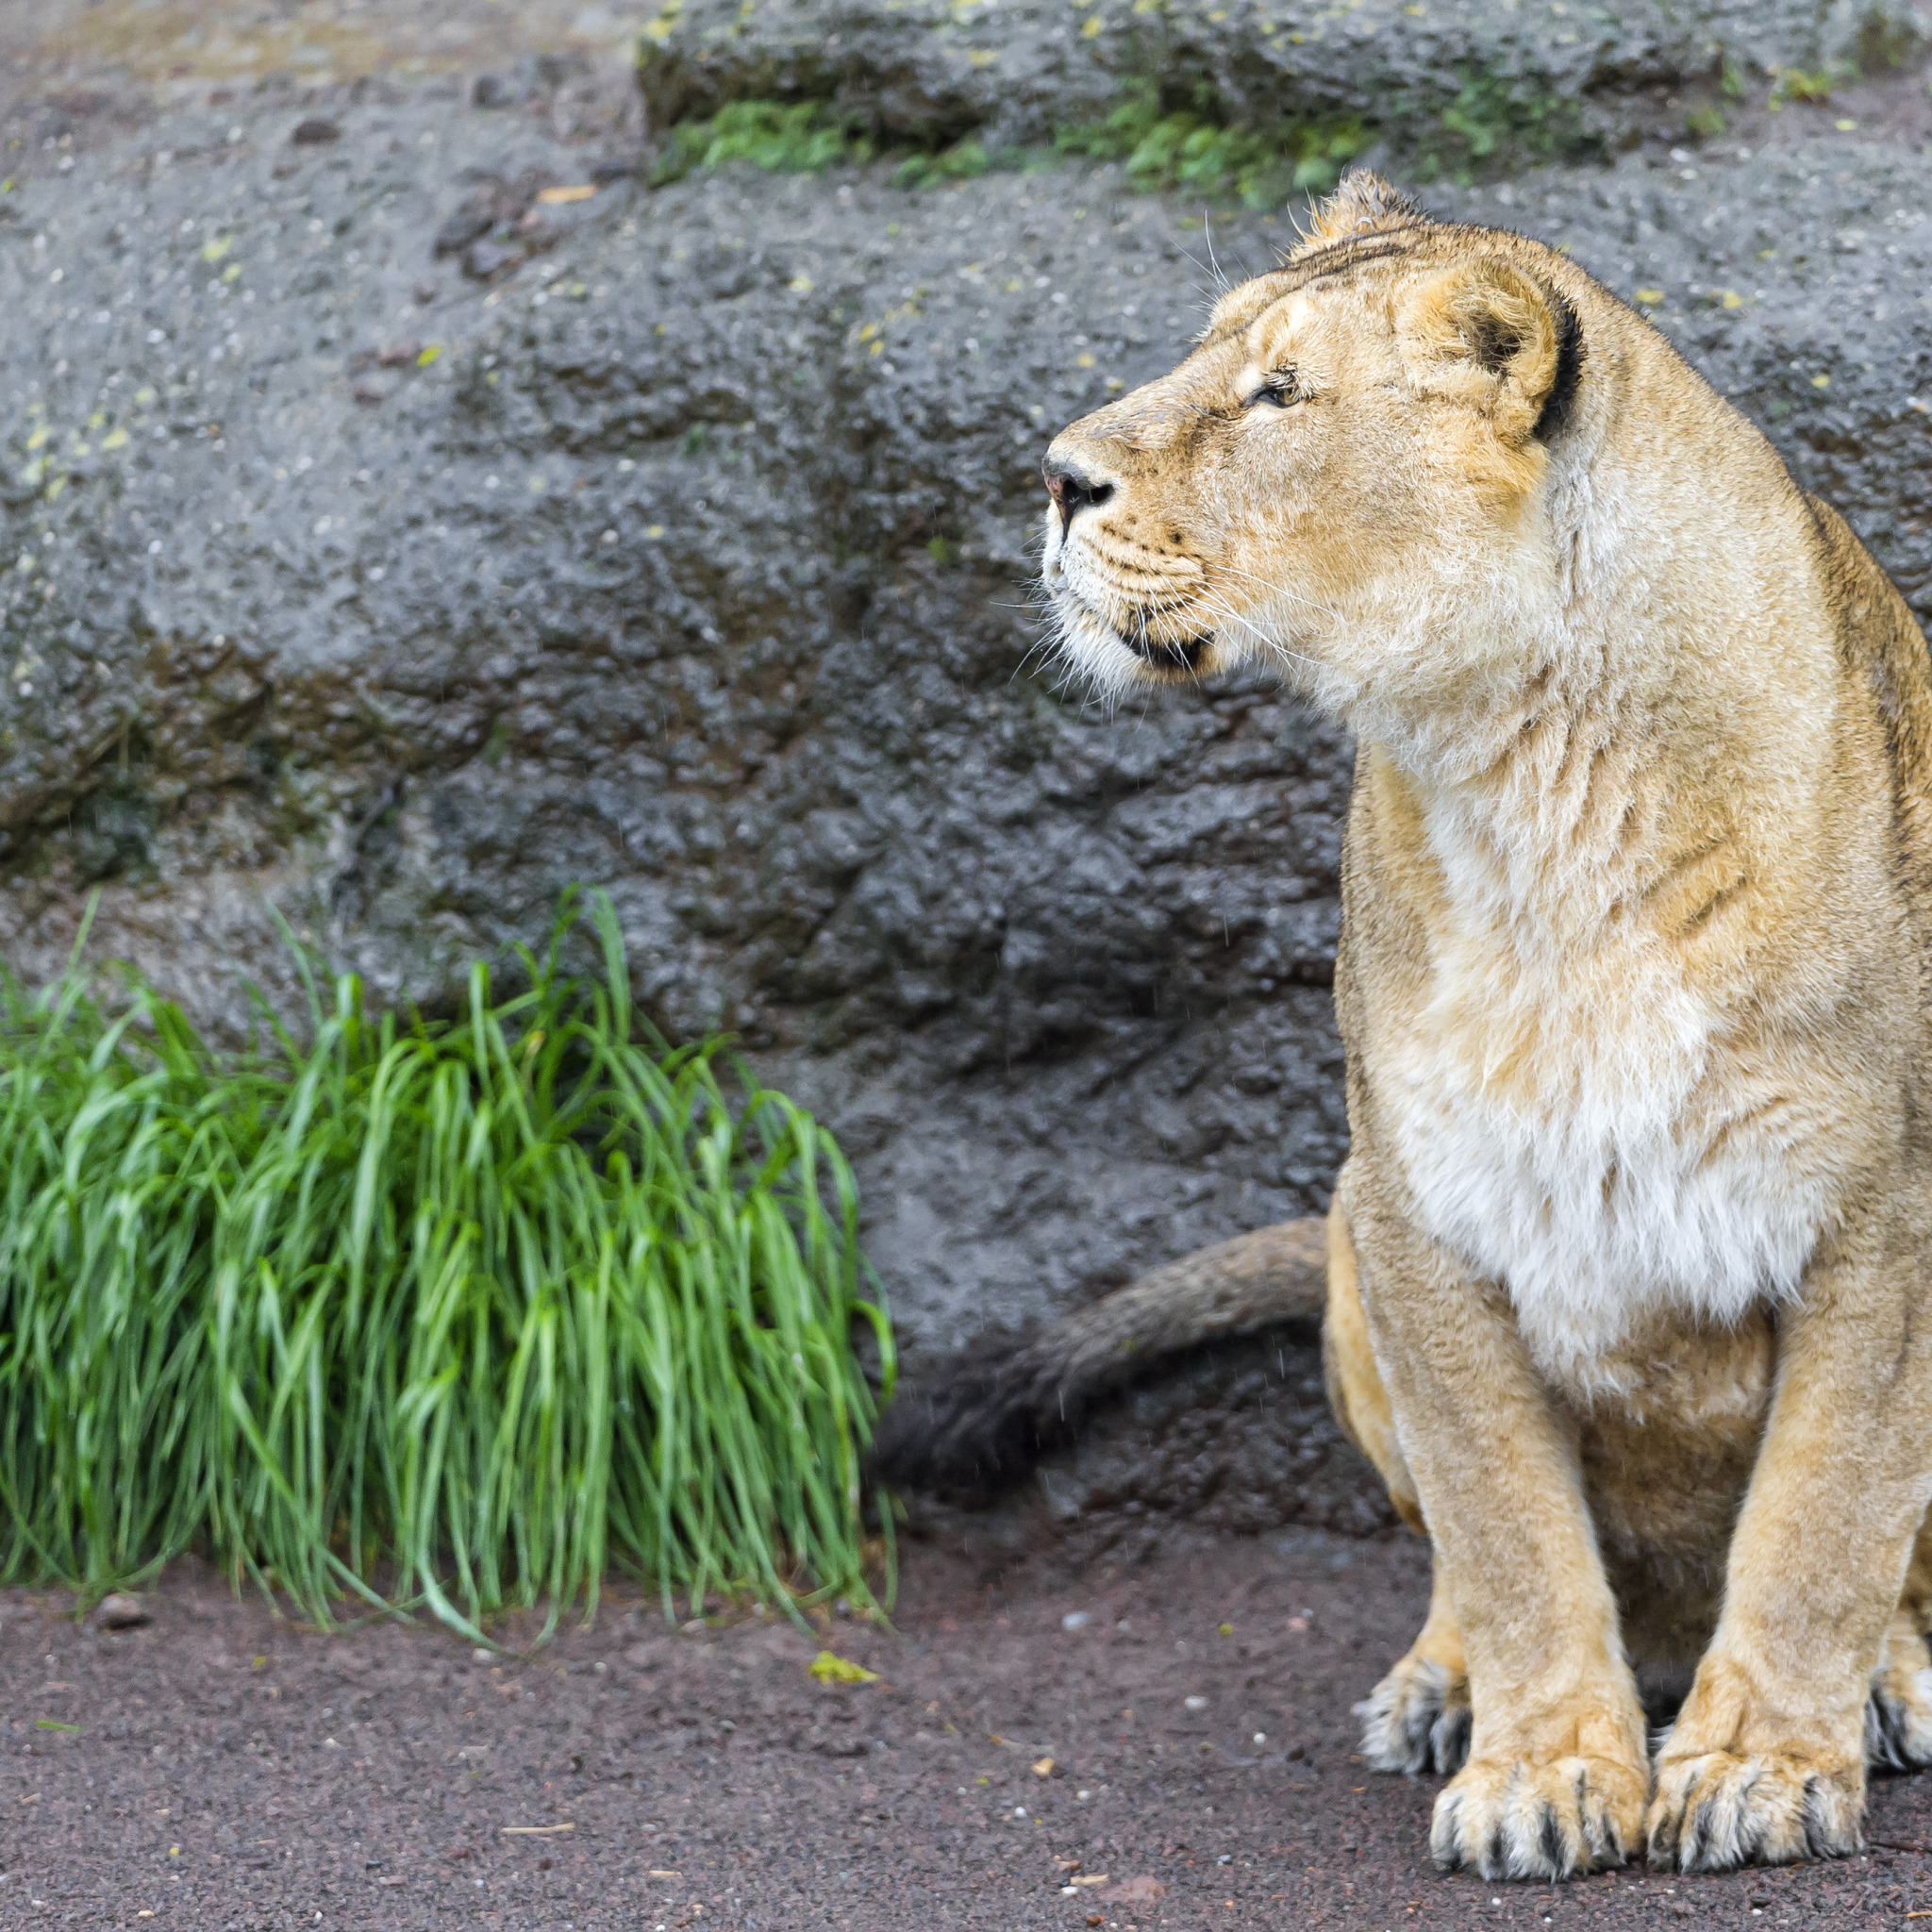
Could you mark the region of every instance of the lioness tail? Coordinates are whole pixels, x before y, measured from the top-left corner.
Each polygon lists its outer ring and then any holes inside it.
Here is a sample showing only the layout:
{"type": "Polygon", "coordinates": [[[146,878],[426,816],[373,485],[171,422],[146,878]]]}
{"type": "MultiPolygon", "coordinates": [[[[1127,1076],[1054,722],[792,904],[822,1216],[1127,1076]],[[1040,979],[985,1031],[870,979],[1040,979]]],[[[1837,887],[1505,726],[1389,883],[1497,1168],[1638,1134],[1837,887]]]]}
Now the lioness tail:
{"type": "Polygon", "coordinates": [[[1024,1476],[1041,1454],[1071,1437],[1090,1406],[1195,1344],[1291,1322],[1319,1323],[1326,1295],[1324,1221],[1309,1218],[1269,1226],[1186,1256],[1041,1328],[977,1341],[924,1374],[903,1385],[883,1421],[871,1457],[874,1477],[889,1486],[989,1492],[1024,1476]]]}

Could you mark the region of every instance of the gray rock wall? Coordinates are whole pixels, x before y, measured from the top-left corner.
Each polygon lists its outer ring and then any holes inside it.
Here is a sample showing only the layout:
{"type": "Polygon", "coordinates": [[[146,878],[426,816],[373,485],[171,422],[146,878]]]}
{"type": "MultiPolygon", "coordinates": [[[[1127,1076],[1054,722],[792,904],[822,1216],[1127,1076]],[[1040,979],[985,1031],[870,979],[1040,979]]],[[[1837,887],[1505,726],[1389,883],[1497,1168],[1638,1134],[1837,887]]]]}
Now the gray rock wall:
{"type": "Polygon", "coordinates": [[[1517,4],[1517,0],[690,0],[665,6],[641,37],[640,81],[656,127],[709,115],[735,99],[824,100],[888,140],[939,147],[970,136],[991,147],[1049,142],[1056,130],[1105,118],[1125,79],[1152,77],[1176,106],[1204,98],[1231,122],[1263,123],[1285,117],[1356,116],[1378,126],[1409,157],[1457,144],[1438,117],[1458,100],[1507,131],[1543,130],[1562,144],[1622,135],[1646,119],[1641,90],[1719,82],[1727,62],[1755,84],[1767,73],[1895,62],[1922,50],[1929,28],[1922,11],[1886,0],[1690,0],[1690,4],[1517,4]]]}
{"type": "MultiPolygon", "coordinates": [[[[1054,426],[1171,363],[1225,273],[1263,267],[1292,232],[1287,217],[1213,217],[1211,258],[1197,209],[1129,194],[1111,168],[1001,175],[912,196],[873,173],[794,178],[732,171],[648,193],[625,175],[585,201],[540,204],[544,184],[589,184],[598,154],[460,97],[377,87],[332,108],[340,140],[290,145],[310,105],[271,94],[114,135],[0,197],[0,291],[10,347],[0,387],[0,952],[33,973],[63,958],[87,893],[103,892],[98,944],[131,955],[217,1024],[239,1018],[238,974],[287,987],[269,904],[391,996],[441,997],[470,953],[541,935],[565,882],[607,883],[617,897],[641,990],[671,1030],[729,1025],[844,1138],[865,1185],[871,1246],[911,1342],[941,1347],[989,1320],[1019,1321],[1208,1240],[1320,1207],[1346,1142],[1327,980],[1348,743],[1257,683],[1169,693],[1108,717],[1056,685],[1028,601],[1040,456],[1054,426]],[[452,239],[487,199],[494,258],[452,239]]],[[[1442,211],[1516,225],[1562,242],[1617,291],[1659,290],[1658,322],[1854,522],[1925,608],[1932,167],[1903,146],[1790,118],[1781,146],[1665,163],[1661,153],[1433,195],[1442,211]]]]}

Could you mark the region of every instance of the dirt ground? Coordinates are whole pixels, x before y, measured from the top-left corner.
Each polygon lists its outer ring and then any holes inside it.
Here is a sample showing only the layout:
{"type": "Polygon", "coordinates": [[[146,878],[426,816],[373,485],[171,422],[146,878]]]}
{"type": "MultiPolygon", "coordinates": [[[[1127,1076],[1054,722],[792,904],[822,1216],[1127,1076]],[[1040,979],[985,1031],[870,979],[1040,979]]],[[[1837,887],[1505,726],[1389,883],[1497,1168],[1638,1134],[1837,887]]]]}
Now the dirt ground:
{"type": "MultiPolygon", "coordinates": [[[[1419,1545],[1301,1529],[1246,1537],[1162,1537],[1144,1561],[1077,1568],[954,1523],[946,1538],[909,1545],[893,1629],[839,1618],[811,1637],[771,1616],[671,1630],[658,1603],[620,1592],[548,1646],[483,1655],[436,1626],[378,1623],[331,1636],[283,1621],[191,1565],[160,1581],[148,1627],[114,1635],[75,1621],[60,1596],[0,1595],[0,1926],[275,1927],[782,1928],[1332,1927],[1343,1932],[1485,1924],[1894,1926],[1932,1913],[1932,1777],[1880,1781],[1868,1812],[1869,1855],[1842,1864],[1686,1881],[1632,1871],[1553,1890],[1437,1875],[1424,1850],[1434,1783],[1367,1775],[1350,1709],[1415,1631],[1427,1590],[1419,1545]],[[877,1673],[875,1683],[826,1686],[807,1672],[822,1646],[877,1673]]],[[[11,172],[55,171],[100,128],[160,116],[275,68],[321,92],[381,69],[474,75],[562,39],[600,63],[584,85],[582,139],[621,125],[622,46],[641,5],[384,5],[17,0],[0,9],[0,113],[19,103],[11,172]],[[113,112],[81,112],[78,92],[99,88],[113,112]]],[[[1932,137],[1932,100],[1916,79],[1843,91],[1836,120],[1914,145],[1932,137]]],[[[1737,113],[1728,141],[1767,145],[1818,130],[1824,114],[1737,113]]]]}
{"type": "Polygon", "coordinates": [[[206,1572],[180,1566],[155,1591],[149,1627],[113,1635],[75,1620],[60,1597],[1,1596],[0,1924],[208,1928],[361,1927],[692,1928],[1109,1928],[1626,1926],[1666,1923],[1890,1926],[1932,1910],[1932,1779],[1888,1779],[1874,1791],[1867,1856],[1842,1864],[1689,1880],[1631,1871],[1552,1890],[1437,1875],[1424,1849],[1434,1783],[1367,1774],[1349,1707],[1414,1631],[1427,1591],[1420,1546],[1302,1530],[1280,1537],[1172,1544],[1150,1564],[1068,1580],[925,1543],[909,1548],[893,1629],[831,1617],[822,1636],[756,1616],[673,1630],[657,1603],[621,1595],[531,1655],[483,1655],[439,1628],[378,1624],[330,1635],[281,1621],[206,1572]],[[807,1668],[824,1647],[878,1674],[874,1684],[823,1685],[807,1668]]]}

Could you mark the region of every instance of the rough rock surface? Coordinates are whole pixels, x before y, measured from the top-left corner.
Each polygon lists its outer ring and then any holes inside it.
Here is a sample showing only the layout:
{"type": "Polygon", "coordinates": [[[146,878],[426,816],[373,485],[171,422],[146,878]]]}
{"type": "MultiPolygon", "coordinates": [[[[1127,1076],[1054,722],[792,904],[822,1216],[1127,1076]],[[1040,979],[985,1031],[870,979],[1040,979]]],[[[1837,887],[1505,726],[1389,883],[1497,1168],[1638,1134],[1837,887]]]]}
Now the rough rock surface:
{"type": "Polygon", "coordinates": [[[1820,6],[1809,0],[1645,0],[1615,7],[1497,4],[1497,0],[1361,0],[1346,7],[1322,0],[670,0],[643,29],[640,75],[655,128],[711,113],[733,99],[820,100],[887,139],[940,146],[972,135],[990,147],[1042,143],[1058,129],[1104,118],[1126,78],[1152,77],[1175,106],[1206,99],[1232,122],[1324,115],[1357,116],[1385,129],[1399,151],[1423,155],[1455,134],[1436,118],[1457,101],[1515,132],[1535,129],[1560,144],[1623,134],[1655,118],[1643,90],[1718,83],[1727,63],[1746,75],[1899,61],[1923,47],[1927,24],[1915,9],[1880,1],[1820,6]]]}
{"type": "Polygon", "coordinates": [[[1124,1400],[1100,1429],[1045,1462],[1037,1484],[1060,1541],[1078,1559],[1136,1559],[1152,1553],[1168,1532],[1169,1518],[1226,1534],[1257,1535],[1294,1525],[1357,1536],[1394,1530],[1398,1524],[1380,1480],[1341,1432],[1328,1407],[1318,1342],[1305,1332],[1288,1331],[1277,1337],[1205,1347],[1124,1400]]]}
{"type": "MultiPolygon", "coordinates": [[[[0,384],[0,951],[31,974],[60,959],[95,889],[100,947],[131,955],[216,1024],[239,1017],[238,974],[287,985],[269,905],[389,994],[439,998],[468,954],[541,935],[567,881],[611,887],[642,991],[671,1030],[726,1024],[837,1128],[859,1167],[873,1251],[910,1344],[937,1351],[991,1321],[1024,1321],[1212,1239],[1322,1208],[1346,1136],[1327,981],[1347,741],[1257,680],[1161,695],[1110,718],[1058,687],[1028,600],[1040,455],[1053,427],[1174,359],[1224,274],[1262,266],[1292,233],[1287,216],[1224,217],[1129,193],[1111,168],[998,175],[913,196],[874,170],[803,178],[729,172],[647,192],[608,120],[559,133],[558,71],[528,70],[508,112],[446,80],[308,91],[287,83],[134,113],[26,99],[8,122],[31,138],[0,207],[0,287],[10,348],[0,384]]],[[[1932,174],[1920,80],[1909,75],[1846,104],[1746,118],[1722,142],[1430,193],[1441,211],[1518,225],[1558,242],[1657,321],[1862,533],[1923,613],[1932,608],[1926,307],[1932,271],[1932,174]]],[[[1179,1423],[1145,1429],[1145,1476],[1108,1476],[1108,1495],[1191,1494],[1179,1423]]],[[[1282,1456],[1324,1449],[1312,1421],[1284,1425],[1282,1456]]]]}
{"type": "Polygon", "coordinates": [[[908,1498],[907,1534],[916,1542],[966,1554],[990,1566],[1039,1562],[1054,1574],[1073,1575],[1106,1563],[1140,1564],[1187,1551],[1204,1536],[1388,1537],[1407,1545],[1417,1540],[1398,1523],[1378,1474],[1341,1432],[1326,1400],[1319,1338],[1296,1324],[1272,1335],[1208,1345],[1163,1363],[1145,1382],[1108,1407],[1091,1411],[1076,1441],[1043,1457],[1028,1477],[999,1491],[930,1490],[908,1498]]]}

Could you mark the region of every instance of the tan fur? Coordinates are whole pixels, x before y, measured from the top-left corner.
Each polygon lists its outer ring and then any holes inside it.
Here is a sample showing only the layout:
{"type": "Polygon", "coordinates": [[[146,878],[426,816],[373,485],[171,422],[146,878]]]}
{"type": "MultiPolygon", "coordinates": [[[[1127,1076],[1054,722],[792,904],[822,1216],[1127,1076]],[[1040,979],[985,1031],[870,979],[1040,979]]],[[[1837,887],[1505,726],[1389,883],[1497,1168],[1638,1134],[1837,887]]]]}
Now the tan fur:
{"type": "Polygon", "coordinates": [[[1932,1148],[1927,1145],[1932,875],[1932,690],[1924,641],[1898,595],[1835,513],[1800,493],[1773,451],[1653,330],[1560,256],[1517,235],[1431,224],[1380,181],[1357,176],[1280,271],[1229,291],[1186,362],[1056,439],[1044,570],[1069,662],[1107,691],[1257,659],[1358,732],[1335,996],[1347,1047],[1352,1144],[1331,1219],[1327,1357],[1338,1413],[1434,1542],[1438,1586],[1425,1632],[1364,1708],[1374,1761],[1405,1770],[1453,1760],[1469,1704],[1467,1759],[1436,1802],[1433,1851],[1492,1877],[1559,1877],[1636,1853],[1690,1870],[1857,1848],[1868,1758],[1905,1766],[1932,1758],[1932,1555],[1921,1534],[1932,1491],[1932,1148]],[[1695,1658],[1694,1687],[1652,1762],[1631,1662],[1695,1658]]]}

